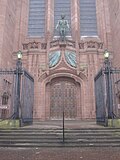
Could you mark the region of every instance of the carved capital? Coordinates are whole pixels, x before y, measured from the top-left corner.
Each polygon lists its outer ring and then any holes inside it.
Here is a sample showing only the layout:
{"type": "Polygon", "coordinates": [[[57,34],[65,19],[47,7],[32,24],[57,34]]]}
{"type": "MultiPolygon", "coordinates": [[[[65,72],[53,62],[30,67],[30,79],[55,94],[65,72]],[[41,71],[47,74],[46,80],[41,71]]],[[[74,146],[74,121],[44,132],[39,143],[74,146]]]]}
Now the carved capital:
{"type": "Polygon", "coordinates": [[[47,49],[47,43],[42,43],[34,41],[32,42],[27,43],[23,43],[22,47],[23,45],[23,50],[28,50],[39,49],[43,50],[47,49]]]}
{"type": "Polygon", "coordinates": [[[102,49],[103,49],[103,42],[99,42],[90,40],[88,41],[80,42],[79,45],[79,49],[84,49],[82,50],[88,49],[86,50],[93,49],[97,49],[95,50],[102,49]]]}
{"type": "Polygon", "coordinates": [[[38,49],[38,42],[33,41],[35,42],[30,42],[29,45],[30,49],[38,49]]]}

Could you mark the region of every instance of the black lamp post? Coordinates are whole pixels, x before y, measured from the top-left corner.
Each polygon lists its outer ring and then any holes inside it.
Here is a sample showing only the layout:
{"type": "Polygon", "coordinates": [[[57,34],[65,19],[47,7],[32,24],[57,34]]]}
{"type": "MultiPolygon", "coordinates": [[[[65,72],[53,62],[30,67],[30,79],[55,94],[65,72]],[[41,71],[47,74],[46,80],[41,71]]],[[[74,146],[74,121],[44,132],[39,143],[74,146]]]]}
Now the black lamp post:
{"type": "Polygon", "coordinates": [[[19,50],[17,53],[17,59],[18,57],[16,64],[16,96],[17,100],[16,107],[16,119],[20,119],[20,112],[19,114],[20,108],[20,91],[21,81],[22,67],[22,61],[21,63],[22,56],[22,52],[19,50]]]}
{"type": "Polygon", "coordinates": [[[112,86],[111,71],[112,73],[110,59],[109,58],[110,54],[108,50],[105,50],[104,54],[105,62],[104,60],[105,65],[105,69],[106,79],[106,85],[107,99],[106,113],[107,123],[108,125],[108,119],[112,119],[113,121],[113,99],[112,90],[112,86]]]}
{"type": "MultiPolygon", "coordinates": [[[[62,127],[63,133],[63,144],[65,141],[65,116],[64,118],[65,114],[64,112],[65,106],[65,97],[64,99],[65,94],[62,94],[62,99],[63,103],[61,104],[63,104],[62,109],[62,116],[63,120],[62,118],[63,123],[62,127]]],[[[64,82],[62,82],[62,90],[64,90],[65,86],[64,82]]]]}

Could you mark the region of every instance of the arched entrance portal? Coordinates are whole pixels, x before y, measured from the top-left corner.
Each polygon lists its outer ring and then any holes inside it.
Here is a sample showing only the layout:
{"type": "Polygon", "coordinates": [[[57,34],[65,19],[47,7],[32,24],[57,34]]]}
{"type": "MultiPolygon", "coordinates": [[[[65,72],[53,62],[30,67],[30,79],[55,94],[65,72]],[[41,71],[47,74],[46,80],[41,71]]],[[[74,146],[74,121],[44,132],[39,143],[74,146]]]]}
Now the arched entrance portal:
{"type": "Polygon", "coordinates": [[[60,77],[62,78],[56,78],[51,81],[50,88],[50,118],[53,119],[61,119],[63,115],[63,111],[64,109],[64,114],[66,119],[75,119],[77,115],[77,85],[73,79],[69,78],[65,78],[60,77]]]}

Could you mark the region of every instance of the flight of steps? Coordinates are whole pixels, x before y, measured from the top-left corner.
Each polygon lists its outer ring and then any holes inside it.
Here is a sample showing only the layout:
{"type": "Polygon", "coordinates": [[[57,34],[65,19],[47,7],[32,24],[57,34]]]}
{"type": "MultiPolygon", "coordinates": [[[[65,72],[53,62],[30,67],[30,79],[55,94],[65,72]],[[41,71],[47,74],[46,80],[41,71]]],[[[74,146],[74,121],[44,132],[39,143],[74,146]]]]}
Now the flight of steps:
{"type": "Polygon", "coordinates": [[[8,130],[4,129],[0,129],[0,147],[109,147],[107,146],[116,147],[120,147],[120,128],[79,128],[81,129],[74,128],[76,129],[65,128],[65,140],[63,144],[63,134],[62,128],[37,128],[21,128],[19,129],[12,129],[8,130]]]}

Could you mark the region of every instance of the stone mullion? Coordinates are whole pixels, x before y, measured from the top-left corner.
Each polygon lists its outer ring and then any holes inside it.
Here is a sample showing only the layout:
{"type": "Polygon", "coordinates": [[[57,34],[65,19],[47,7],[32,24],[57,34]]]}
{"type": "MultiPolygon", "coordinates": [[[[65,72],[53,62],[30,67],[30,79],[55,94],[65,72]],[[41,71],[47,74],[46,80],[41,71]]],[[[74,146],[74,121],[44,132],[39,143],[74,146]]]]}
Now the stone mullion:
{"type": "Polygon", "coordinates": [[[102,21],[100,11],[100,5],[101,1],[97,0],[96,1],[96,11],[97,23],[97,27],[98,35],[101,39],[100,35],[101,35],[102,24],[102,21]]]}
{"type": "Polygon", "coordinates": [[[71,14],[72,20],[71,18],[72,32],[72,36],[74,37],[71,37],[75,40],[76,48],[76,54],[77,68],[77,72],[79,75],[79,62],[80,64],[79,59],[79,47],[78,42],[80,38],[78,37],[80,37],[79,26],[79,20],[78,16],[79,18],[78,9],[79,9],[78,4],[78,0],[73,0],[75,1],[71,0],[71,14]]]}
{"type": "Polygon", "coordinates": [[[47,21],[46,26],[46,30],[47,36],[46,34],[47,38],[50,34],[50,38],[53,32],[53,27],[54,23],[53,25],[54,19],[54,15],[53,17],[54,13],[54,0],[47,0],[46,11],[46,23],[47,21]]]}
{"type": "Polygon", "coordinates": [[[104,33],[105,29],[104,22],[104,13],[103,0],[99,1],[100,0],[96,0],[96,10],[97,18],[97,22],[98,26],[97,24],[98,28],[98,35],[103,42],[105,41],[104,33]]]}
{"type": "Polygon", "coordinates": [[[54,25],[54,13],[53,15],[54,9],[54,0],[47,0],[47,7],[46,11],[47,23],[46,29],[47,29],[46,33],[47,41],[47,47],[46,62],[46,66],[47,74],[49,74],[49,60],[50,46],[50,42],[53,35],[54,25]]]}
{"type": "Polygon", "coordinates": [[[79,31],[78,33],[79,28],[79,24],[78,19],[79,21],[78,7],[78,0],[73,0],[75,1],[71,0],[71,24],[72,34],[72,38],[76,40],[76,38],[80,37],[79,36],[79,31]]]}

